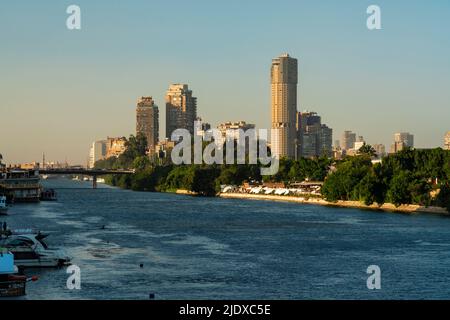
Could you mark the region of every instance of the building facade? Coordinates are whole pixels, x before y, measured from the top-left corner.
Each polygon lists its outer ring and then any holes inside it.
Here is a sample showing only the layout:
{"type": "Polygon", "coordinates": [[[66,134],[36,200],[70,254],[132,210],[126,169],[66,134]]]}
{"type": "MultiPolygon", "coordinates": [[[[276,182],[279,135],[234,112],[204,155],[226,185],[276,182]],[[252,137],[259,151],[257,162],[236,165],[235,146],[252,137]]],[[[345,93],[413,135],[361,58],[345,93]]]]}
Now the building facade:
{"type": "Polygon", "coordinates": [[[288,54],[284,54],[272,60],[271,73],[271,141],[272,154],[279,157],[295,158],[296,146],[298,144],[296,130],[297,98],[298,70],[298,64],[297,59],[292,58],[288,54]]]}
{"type": "Polygon", "coordinates": [[[318,157],[323,155],[332,156],[332,144],[333,132],[331,128],[321,122],[321,117],[315,112],[304,111],[306,112],[298,112],[296,118],[297,141],[296,148],[296,154],[297,158],[303,157],[307,158],[318,157]]]}
{"type": "Polygon", "coordinates": [[[142,134],[146,137],[147,141],[147,146],[149,155],[154,155],[156,146],[159,140],[159,111],[157,106],[156,106],[152,97],[142,97],[137,101],[136,114],[136,135],[142,134]]]}
{"type": "Polygon", "coordinates": [[[414,146],[414,135],[411,134],[407,132],[403,132],[399,133],[395,133],[394,136],[394,142],[391,146],[391,150],[390,151],[391,153],[395,153],[400,151],[406,148],[413,148],[414,146]]]}
{"type": "Polygon", "coordinates": [[[119,157],[126,149],[126,145],[127,139],[124,137],[120,137],[114,138],[108,137],[106,143],[106,158],[115,157],[119,157]]]}
{"type": "Polygon", "coordinates": [[[197,98],[192,96],[192,91],[189,89],[187,84],[172,84],[169,88],[166,94],[166,138],[171,139],[172,132],[178,129],[187,129],[194,136],[194,123],[197,116],[197,98]]]}
{"type": "Polygon", "coordinates": [[[89,159],[89,168],[94,168],[97,161],[105,159],[107,154],[107,141],[105,140],[99,140],[101,141],[96,141],[92,143],[90,150],[89,159]]]}
{"type": "Polygon", "coordinates": [[[377,155],[377,158],[381,159],[382,158],[386,155],[386,149],[384,144],[375,144],[371,147],[373,147],[377,155]]]}
{"type": "Polygon", "coordinates": [[[450,131],[448,131],[445,136],[444,139],[444,149],[446,150],[450,150],[450,131]]]}
{"type": "Polygon", "coordinates": [[[211,129],[211,124],[203,121],[201,117],[197,117],[196,120],[196,125],[198,125],[194,128],[195,130],[195,134],[198,136],[202,136],[200,137],[205,138],[206,132],[211,129]]]}
{"type": "MultiPolygon", "coordinates": [[[[223,146],[224,143],[226,143],[226,138],[227,132],[228,132],[232,139],[238,141],[241,139],[241,135],[242,131],[246,131],[250,129],[255,129],[255,125],[253,124],[246,123],[245,121],[238,121],[236,122],[226,122],[218,125],[217,129],[220,131],[221,135],[221,140],[217,142],[219,146],[223,146]]],[[[246,138],[245,143],[246,141],[246,148],[247,146],[248,141],[246,138]]]]}
{"type": "Polygon", "coordinates": [[[356,141],[356,133],[354,133],[351,131],[344,131],[344,132],[341,139],[341,148],[342,150],[346,150],[353,149],[356,141]]]}
{"type": "Polygon", "coordinates": [[[356,154],[357,152],[358,154],[359,149],[361,149],[366,143],[366,142],[363,137],[364,136],[358,136],[358,137],[355,143],[354,142],[354,146],[353,148],[356,154]]]}

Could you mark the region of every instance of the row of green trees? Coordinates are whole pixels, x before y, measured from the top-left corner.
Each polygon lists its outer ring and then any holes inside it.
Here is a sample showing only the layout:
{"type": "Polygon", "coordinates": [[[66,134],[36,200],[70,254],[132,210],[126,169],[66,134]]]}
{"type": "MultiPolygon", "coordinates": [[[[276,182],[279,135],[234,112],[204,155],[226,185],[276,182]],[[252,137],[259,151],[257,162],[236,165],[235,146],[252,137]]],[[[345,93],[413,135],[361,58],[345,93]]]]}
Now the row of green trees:
{"type": "Polygon", "coordinates": [[[381,205],[385,203],[392,203],[398,206],[404,204],[416,204],[424,206],[436,205],[450,209],[449,183],[450,179],[450,152],[438,148],[430,150],[417,150],[407,149],[383,159],[381,163],[372,164],[370,155],[364,153],[355,157],[349,157],[337,163],[334,172],[328,175],[323,186],[322,193],[326,200],[330,201],[345,200],[361,201],[368,205],[375,203],[381,205]]]}
{"type": "Polygon", "coordinates": [[[140,135],[136,137],[132,136],[126,141],[126,151],[117,158],[114,157],[96,162],[96,169],[115,169],[132,168],[136,170],[136,174],[129,176],[112,176],[107,178],[107,182],[113,185],[129,189],[141,191],[174,191],[178,189],[185,189],[202,195],[211,196],[216,194],[220,189],[220,185],[242,185],[244,181],[269,181],[290,183],[307,179],[323,181],[327,174],[331,161],[325,157],[314,159],[301,159],[297,161],[285,159],[281,159],[278,173],[273,176],[261,176],[260,172],[261,164],[229,165],[185,165],[175,166],[169,163],[165,165],[157,165],[146,156],[146,141],[144,136],[140,135]]]}
{"type": "Polygon", "coordinates": [[[329,201],[347,200],[360,201],[368,205],[374,204],[392,203],[398,206],[404,204],[435,205],[450,208],[450,151],[445,151],[439,148],[430,150],[417,150],[407,149],[384,158],[382,162],[373,164],[371,160],[376,156],[372,146],[364,145],[356,156],[337,161],[324,157],[313,159],[301,159],[297,160],[281,159],[278,172],[272,176],[260,176],[260,165],[185,165],[175,166],[168,162],[164,165],[158,165],[149,159],[146,153],[146,141],[144,136],[131,136],[126,142],[126,150],[121,156],[96,162],[96,168],[112,169],[135,168],[136,174],[129,176],[113,176],[106,178],[110,184],[124,188],[141,191],[174,191],[178,189],[184,189],[206,196],[214,196],[220,189],[220,185],[240,185],[245,181],[266,181],[290,183],[307,180],[324,181],[322,192],[325,199],[329,201]]]}

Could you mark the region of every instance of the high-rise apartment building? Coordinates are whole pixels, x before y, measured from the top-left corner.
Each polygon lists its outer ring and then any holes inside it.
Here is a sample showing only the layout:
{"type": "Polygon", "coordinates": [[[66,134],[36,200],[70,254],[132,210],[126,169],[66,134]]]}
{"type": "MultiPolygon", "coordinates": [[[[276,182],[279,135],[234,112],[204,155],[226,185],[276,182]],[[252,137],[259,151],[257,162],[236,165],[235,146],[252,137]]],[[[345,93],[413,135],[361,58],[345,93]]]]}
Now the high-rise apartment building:
{"type": "Polygon", "coordinates": [[[271,73],[271,120],[272,124],[271,141],[272,154],[279,157],[284,157],[295,158],[296,146],[298,144],[296,132],[297,95],[298,71],[298,64],[297,59],[291,57],[287,54],[284,54],[272,60],[271,73]]]}
{"type": "Polygon", "coordinates": [[[445,136],[444,139],[444,149],[446,150],[450,150],[450,131],[448,131],[445,136]]]}
{"type": "Polygon", "coordinates": [[[403,132],[399,133],[395,133],[394,136],[394,142],[391,146],[391,153],[395,153],[400,151],[406,148],[413,148],[414,146],[414,136],[411,134],[406,132],[403,132]]]}
{"type": "Polygon", "coordinates": [[[331,156],[332,152],[332,129],[326,125],[321,123],[321,117],[315,112],[304,111],[306,112],[298,112],[296,117],[297,121],[296,125],[297,131],[297,157],[304,157],[308,158],[321,156],[324,155],[331,156]]]}
{"type": "Polygon", "coordinates": [[[155,148],[159,140],[159,111],[157,106],[156,106],[152,97],[142,97],[137,101],[136,114],[136,135],[141,134],[145,136],[147,140],[147,147],[150,155],[153,155],[155,152],[155,148]]]}
{"type": "Polygon", "coordinates": [[[344,131],[344,132],[341,139],[341,149],[344,150],[348,150],[354,148],[354,144],[356,141],[356,134],[351,131],[344,131]]]}
{"type": "Polygon", "coordinates": [[[197,116],[197,98],[192,96],[192,91],[189,89],[187,84],[172,84],[169,88],[166,94],[166,134],[167,138],[171,139],[172,132],[178,129],[187,129],[194,136],[194,123],[197,116]]]}
{"type": "Polygon", "coordinates": [[[105,159],[105,158],[107,154],[107,144],[106,140],[99,140],[101,141],[96,141],[92,143],[90,150],[89,159],[89,168],[94,168],[95,164],[97,161],[105,159]]]}

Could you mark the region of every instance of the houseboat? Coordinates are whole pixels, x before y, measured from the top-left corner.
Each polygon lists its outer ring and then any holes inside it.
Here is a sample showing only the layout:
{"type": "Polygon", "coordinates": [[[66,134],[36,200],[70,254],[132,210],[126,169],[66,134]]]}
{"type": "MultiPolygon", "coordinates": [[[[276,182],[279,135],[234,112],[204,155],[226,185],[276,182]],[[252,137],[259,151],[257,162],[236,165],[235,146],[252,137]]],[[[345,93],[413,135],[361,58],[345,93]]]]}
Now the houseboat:
{"type": "Polygon", "coordinates": [[[13,169],[9,169],[5,171],[0,173],[0,187],[6,194],[14,199],[14,202],[39,202],[40,198],[40,179],[38,171],[32,170],[13,169]]]}

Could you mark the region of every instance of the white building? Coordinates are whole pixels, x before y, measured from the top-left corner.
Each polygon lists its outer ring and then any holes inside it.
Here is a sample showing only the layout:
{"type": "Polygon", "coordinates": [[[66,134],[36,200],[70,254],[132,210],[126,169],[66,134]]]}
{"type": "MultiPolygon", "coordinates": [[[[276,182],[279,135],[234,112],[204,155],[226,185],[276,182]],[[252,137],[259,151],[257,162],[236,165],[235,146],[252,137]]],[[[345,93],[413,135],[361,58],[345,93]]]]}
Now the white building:
{"type": "Polygon", "coordinates": [[[448,131],[445,136],[444,141],[444,149],[446,150],[450,150],[450,131],[448,131]]]}
{"type": "Polygon", "coordinates": [[[228,134],[231,139],[239,141],[240,140],[242,131],[245,133],[247,130],[251,129],[255,129],[255,125],[253,124],[249,124],[244,121],[239,121],[235,122],[226,122],[221,124],[217,127],[221,134],[222,139],[223,140],[219,141],[219,145],[223,145],[226,141],[227,135],[228,134]]]}
{"type": "Polygon", "coordinates": [[[106,145],[106,141],[104,140],[100,140],[102,141],[97,141],[93,142],[91,148],[90,147],[89,164],[89,168],[94,168],[95,164],[95,162],[104,159],[106,156],[107,150],[106,145]]]}

